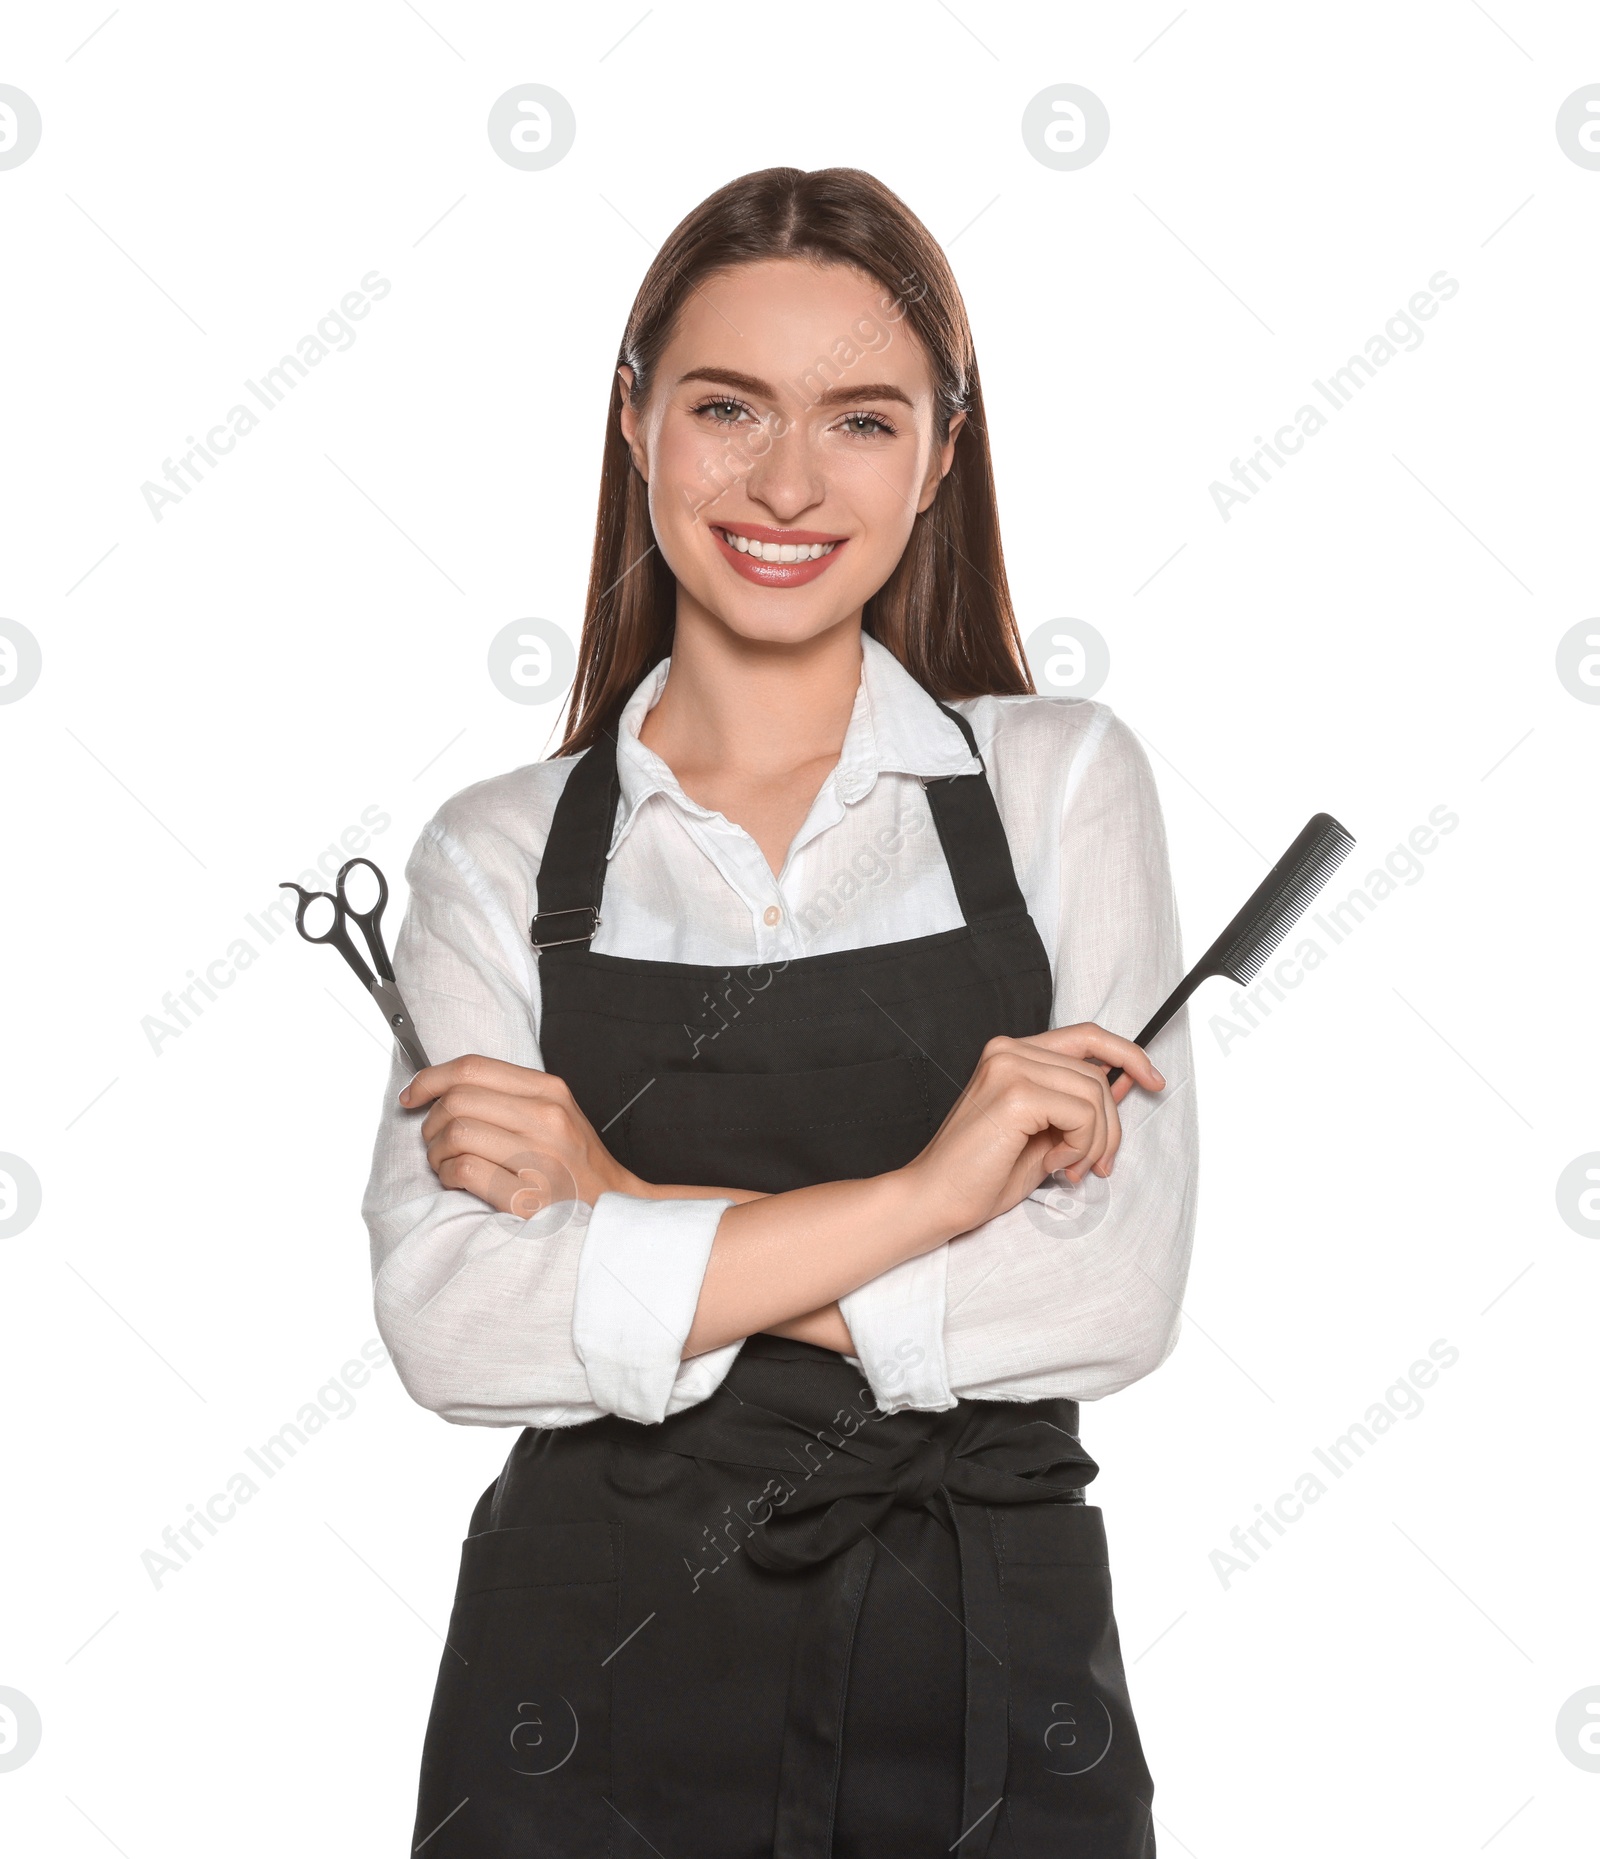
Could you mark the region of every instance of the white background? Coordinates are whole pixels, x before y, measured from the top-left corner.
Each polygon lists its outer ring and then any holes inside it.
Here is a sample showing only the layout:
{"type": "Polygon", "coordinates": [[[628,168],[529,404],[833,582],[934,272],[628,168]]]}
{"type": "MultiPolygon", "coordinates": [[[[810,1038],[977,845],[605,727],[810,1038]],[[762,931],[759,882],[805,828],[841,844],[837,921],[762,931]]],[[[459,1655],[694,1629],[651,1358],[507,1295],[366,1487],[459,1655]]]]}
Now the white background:
{"type": "Polygon", "coordinates": [[[486,675],[487,641],[512,619],[580,614],[611,366],[652,245],[716,185],[768,164],[864,166],[899,192],[949,249],[975,325],[1022,629],[1074,615],[1110,642],[1104,698],[1143,735],[1159,778],[1191,959],[1318,808],[1358,835],[1340,896],[1442,805],[1460,824],[1270,1017],[1224,1051],[1209,1024],[1230,993],[1215,982],[1193,1010],[1202,1121],[1201,1213],[1182,1344],[1158,1374],[1084,1413],[1109,1532],[1123,1642],[1167,1859],[1592,1853],[1600,1783],[1557,1747],[1558,1709],[1600,1677],[1594,1586],[1594,1309],[1600,1245],[1558,1215],[1557,1176],[1600,1144],[1593,1080],[1594,744],[1600,713],[1557,681],[1557,641],[1594,612],[1597,173],[1557,146],[1557,107],[1600,76],[1600,15],[1576,3],[1109,6],[890,5],[771,11],[282,1],[269,6],[33,7],[11,18],[1,70],[43,113],[38,153],[0,178],[6,397],[0,609],[40,640],[43,677],[0,716],[7,887],[0,1146],[38,1171],[43,1211],[0,1247],[6,1522],[0,1678],[42,1713],[40,1750],[0,1779],[0,1826],[18,1855],[402,1852],[409,1843],[418,1754],[467,1515],[514,1435],[445,1425],[408,1401],[389,1368],[159,1588],[140,1562],[374,1336],[360,1194],[388,1059],[372,1009],[336,957],[284,936],[158,1055],[140,1024],[370,806],[393,821],[371,848],[396,885],[417,829],[453,790],[548,752],[561,707],[512,704],[486,675]],[[393,290],[262,426],[158,523],[140,491],[374,268],[393,290]],[[1224,522],[1208,490],[1443,268],[1461,289],[1314,442],[1224,522]],[[1443,1337],[1460,1356],[1407,1418],[1226,1586],[1211,1559],[1443,1337]],[[494,99],[524,81],[558,89],[577,112],[573,152],[542,173],[507,166],[484,129],[494,99]],[[1087,85],[1111,113],[1109,148],[1076,173],[1042,166],[1019,133],[1028,99],[1057,81],[1087,85]]]}

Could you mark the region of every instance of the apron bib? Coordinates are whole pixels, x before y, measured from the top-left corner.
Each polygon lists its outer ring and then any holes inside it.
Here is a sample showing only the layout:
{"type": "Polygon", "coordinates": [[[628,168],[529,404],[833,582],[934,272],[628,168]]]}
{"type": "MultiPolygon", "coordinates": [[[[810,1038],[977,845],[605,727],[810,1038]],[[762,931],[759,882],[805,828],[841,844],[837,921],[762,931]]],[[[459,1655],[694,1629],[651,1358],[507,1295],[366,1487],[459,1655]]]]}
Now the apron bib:
{"type": "MultiPolygon", "coordinates": [[[[413,1845],[433,1859],[925,1859],[1154,1859],[1151,1787],[1131,1709],[1113,1614],[1102,1512],[1083,1497],[1098,1468],[1080,1444],[1077,1402],[960,1400],[950,1411],[882,1413],[861,1373],[832,1351],[766,1334],[748,1338],[716,1394],[652,1427],[609,1415],[578,1427],[525,1429],[473,1513],[425,1744],[413,1845]]],[[[592,953],[620,784],[609,739],[577,761],[555,812],[538,882],[542,1053],[619,1159],[645,1179],[774,1191],[891,1171],[922,1151],[970,1078],[988,1038],[1047,1030],[1053,995],[1048,957],[1022,897],[986,775],[928,780],[924,788],[965,921],[958,929],[863,949],[729,969],[592,953]]]]}

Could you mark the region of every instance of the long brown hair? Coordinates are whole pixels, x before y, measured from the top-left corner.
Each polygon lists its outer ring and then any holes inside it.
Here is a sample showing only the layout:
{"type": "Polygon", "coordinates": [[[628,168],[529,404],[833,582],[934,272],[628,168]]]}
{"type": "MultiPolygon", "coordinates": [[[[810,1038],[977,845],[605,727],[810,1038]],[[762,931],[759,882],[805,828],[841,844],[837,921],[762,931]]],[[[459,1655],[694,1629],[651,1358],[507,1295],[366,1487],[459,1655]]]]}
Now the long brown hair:
{"type": "MultiPolygon", "coordinates": [[[[617,358],[633,370],[635,406],[643,406],[685,298],[710,275],[751,261],[801,256],[852,267],[884,284],[894,317],[907,321],[927,357],[935,383],[935,443],[944,443],[954,414],[967,410],[950,469],[929,508],[917,516],[901,560],[864,609],[863,626],[939,699],[1032,692],[1005,574],[980,381],[965,307],[946,258],[927,228],[890,189],[861,169],[776,167],[741,176],[707,197],[683,219],[661,247],[640,285],[617,358]]],[[[560,756],[576,753],[610,731],[638,680],[672,651],[676,582],[654,541],[645,483],[634,465],[620,428],[622,384],[614,373],[605,435],[598,514],[577,669],[560,756]]]]}

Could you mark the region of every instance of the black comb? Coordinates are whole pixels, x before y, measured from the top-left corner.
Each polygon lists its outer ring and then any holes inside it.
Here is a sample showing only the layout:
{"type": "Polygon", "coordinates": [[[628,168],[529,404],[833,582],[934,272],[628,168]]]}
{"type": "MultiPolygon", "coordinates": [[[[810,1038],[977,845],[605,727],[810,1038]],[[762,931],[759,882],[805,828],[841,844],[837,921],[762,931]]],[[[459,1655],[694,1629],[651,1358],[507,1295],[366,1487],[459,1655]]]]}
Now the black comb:
{"type": "MultiPolygon", "coordinates": [[[[1136,1042],[1142,1049],[1160,1032],[1204,980],[1220,975],[1244,986],[1254,977],[1353,846],[1355,837],[1324,811],[1313,816],[1235,916],[1138,1035],[1136,1042]]],[[[1124,1070],[1118,1065],[1107,1074],[1107,1084],[1116,1082],[1124,1070]]]]}

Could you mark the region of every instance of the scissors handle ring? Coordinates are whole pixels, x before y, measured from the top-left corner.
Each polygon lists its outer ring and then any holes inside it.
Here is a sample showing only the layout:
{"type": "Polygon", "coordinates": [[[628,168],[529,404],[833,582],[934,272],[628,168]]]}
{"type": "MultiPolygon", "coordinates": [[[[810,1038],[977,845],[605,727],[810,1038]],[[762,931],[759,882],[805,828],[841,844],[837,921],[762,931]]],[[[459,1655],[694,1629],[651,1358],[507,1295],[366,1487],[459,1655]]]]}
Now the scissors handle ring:
{"type": "Polygon", "coordinates": [[[340,869],[334,882],[337,899],[342,910],[358,922],[370,921],[376,924],[385,909],[388,899],[388,886],[382,870],[371,860],[361,856],[350,858],[340,869]],[[373,906],[365,912],[357,911],[348,904],[346,893],[347,876],[356,866],[365,866],[374,876],[378,885],[378,896],[373,906]]]}
{"type": "Polygon", "coordinates": [[[358,856],[347,861],[339,870],[336,880],[336,906],[342,915],[358,925],[366,942],[373,966],[380,980],[392,982],[395,976],[381,933],[381,919],[388,900],[388,886],[382,870],[369,859],[358,856]],[[378,896],[370,909],[360,912],[349,905],[346,895],[346,877],[356,866],[364,866],[375,876],[378,886],[378,896]]]}
{"type": "Polygon", "coordinates": [[[295,927],[302,938],[313,943],[337,943],[342,924],[343,909],[341,901],[328,892],[310,891],[291,881],[284,881],[279,888],[288,888],[296,891],[298,900],[295,915],[295,927]],[[334,906],[333,918],[327,930],[315,935],[306,927],[305,913],[312,902],[324,899],[334,906]]]}

